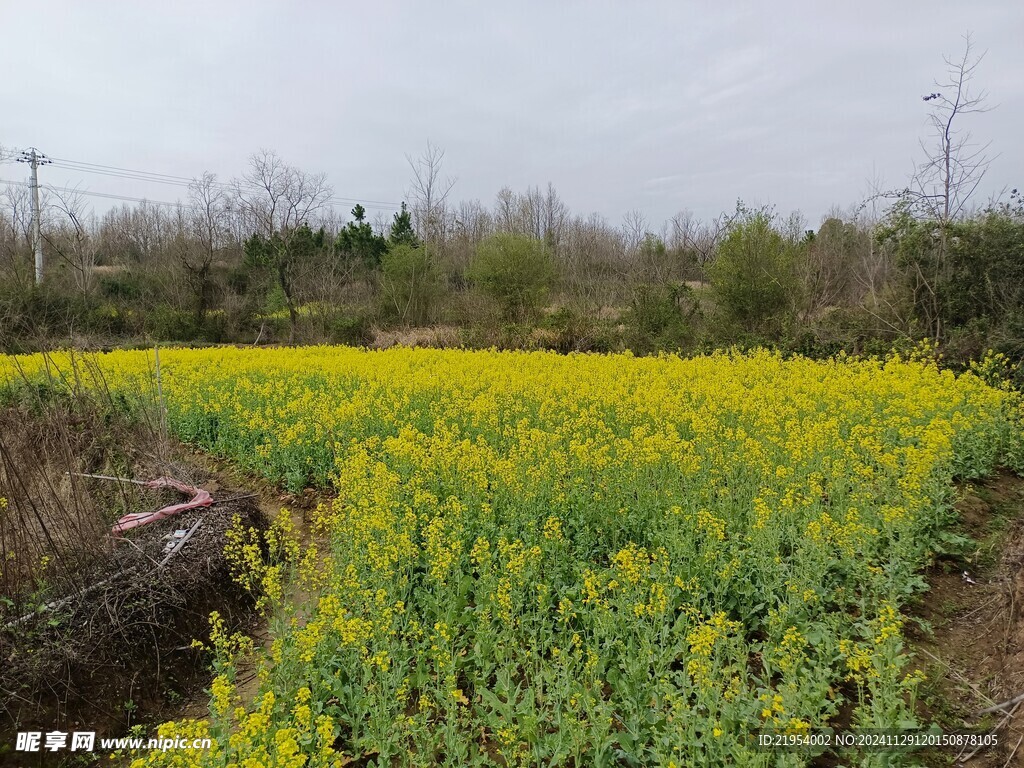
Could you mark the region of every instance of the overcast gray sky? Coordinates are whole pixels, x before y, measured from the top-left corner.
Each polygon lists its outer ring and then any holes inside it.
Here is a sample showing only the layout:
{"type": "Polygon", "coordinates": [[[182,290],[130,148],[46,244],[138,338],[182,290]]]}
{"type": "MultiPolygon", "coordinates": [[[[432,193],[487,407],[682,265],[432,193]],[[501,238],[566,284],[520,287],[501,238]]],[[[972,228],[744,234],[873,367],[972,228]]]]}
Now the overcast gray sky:
{"type": "MultiPolygon", "coordinates": [[[[705,217],[733,207],[737,198],[803,211],[813,224],[834,205],[846,206],[863,197],[873,177],[892,187],[905,184],[927,128],[924,95],[943,70],[942,54],[960,51],[966,30],[987,55],[976,77],[996,109],[969,119],[974,135],[998,153],[983,192],[1024,184],[1024,2],[1009,0],[806,2],[363,2],[141,2],[0,0],[0,146],[36,146],[53,157],[188,177],[210,170],[226,181],[242,171],[249,153],[267,147],[306,171],[325,171],[338,196],[398,203],[410,185],[406,154],[419,154],[428,139],[446,150],[446,170],[458,179],[452,197],[492,204],[497,190],[552,182],[575,213],[599,212],[616,224],[632,208],[642,211],[655,228],[681,208],[705,217]]],[[[183,189],[46,167],[42,181],[94,191],[175,201],[183,189]]],[[[1,165],[0,179],[25,178],[26,166],[1,165]]],[[[94,197],[97,211],[109,204],[94,197]]]]}

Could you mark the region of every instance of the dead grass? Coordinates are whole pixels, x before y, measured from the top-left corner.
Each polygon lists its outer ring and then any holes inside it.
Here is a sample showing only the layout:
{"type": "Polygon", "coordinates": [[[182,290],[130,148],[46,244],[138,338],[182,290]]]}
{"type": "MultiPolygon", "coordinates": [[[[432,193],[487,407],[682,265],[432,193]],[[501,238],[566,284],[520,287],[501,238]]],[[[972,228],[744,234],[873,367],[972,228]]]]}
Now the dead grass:
{"type": "Polygon", "coordinates": [[[436,326],[389,329],[375,327],[371,329],[374,339],[370,347],[377,349],[385,349],[396,346],[414,347],[449,348],[460,348],[463,344],[463,335],[460,327],[452,326],[438,325],[436,326]]]}

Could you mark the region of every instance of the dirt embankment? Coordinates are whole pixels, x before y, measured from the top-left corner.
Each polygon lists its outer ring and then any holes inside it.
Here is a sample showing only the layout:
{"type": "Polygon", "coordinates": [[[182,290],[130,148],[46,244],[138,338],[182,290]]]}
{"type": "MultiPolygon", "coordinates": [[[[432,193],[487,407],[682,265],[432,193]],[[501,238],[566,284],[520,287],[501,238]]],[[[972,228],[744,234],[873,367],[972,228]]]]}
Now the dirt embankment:
{"type": "Polygon", "coordinates": [[[1008,474],[1001,475],[963,487],[957,507],[961,514],[963,534],[971,539],[963,556],[945,558],[927,575],[931,588],[920,607],[919,617],[932,626],[914,637],[918,665],[928,676],[920,691],[923,714],[946,731],[968,729],[998,735],[998,747],[956,750],[932,756],[934,765],[964,765],[973,768],[1024,768],[1024,701],[1015,701],[1024,690],[1024,479],[1008,474]]]}
{"type": "MultiPolygon", "coordinates": [[[[0,614],[0,766],[61,765],[75,757],[81,766],[81,755],[16,752],[17,731],[96,731],[97,738],[127,736],[131,728],[177,715],[189,702],[202,700],[209,678],[209,656],[191,644],[194,639],[208,639],[210,612],[220,612],[228,629],[258,633],[252,597],[232,579],[232,568],[224,553],[227,531],[237,516],[244,526],[265,527],[267,516],[261,494],[199,466],[181,449],[175,460],[137,466],[125,475],[145,479],[166,474],[211,492],[214,503],[127,531],[120,537],[107,537],[108,551],[78,561],[77,588],[68,590],[67,581],[39,593],[34,609],[26,613],[24,603],[0,614]],[[183,544],[181,532],[190,533],[183,544]]],[[[179,492],[141,489],[132,500],[131,511],[152,511],[164,505],[183,501],[179,492]]]]}

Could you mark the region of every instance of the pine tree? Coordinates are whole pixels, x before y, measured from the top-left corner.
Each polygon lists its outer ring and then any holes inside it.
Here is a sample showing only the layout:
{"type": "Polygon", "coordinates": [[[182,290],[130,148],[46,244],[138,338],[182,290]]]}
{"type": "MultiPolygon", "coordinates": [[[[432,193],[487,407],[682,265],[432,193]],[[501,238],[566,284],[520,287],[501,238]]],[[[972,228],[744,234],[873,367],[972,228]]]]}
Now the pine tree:
{"type": "Polygon", "coordinates": [[[408,245],[414,247],[419,246],[419,241],[415,233],[412,223],[411,215],[404,201],[401,205],[401,211],[394,214],[393,222],[390,229],[389,238],[389,242],[392,246],[397,245],[408,245]]]}
{"type": "Polygon", "coordinates": [[[358,203],[350,212],[356,221],[348,223],[339,233],[335,242],[335,250],[347,260],[357,260],[362,262],[369,268],[374,268],[378,266],[388,246],[387,241],[383,236],[374,232],[371,225],[365,221],[366,210],[358,203]]]}

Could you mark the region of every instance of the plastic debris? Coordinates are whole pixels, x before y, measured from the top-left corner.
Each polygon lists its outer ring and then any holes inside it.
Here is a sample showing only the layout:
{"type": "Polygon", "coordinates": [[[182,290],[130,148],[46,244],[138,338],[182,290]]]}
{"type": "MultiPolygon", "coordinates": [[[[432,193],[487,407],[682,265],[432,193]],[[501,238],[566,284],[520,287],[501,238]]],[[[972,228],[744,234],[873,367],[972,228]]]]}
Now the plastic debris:
{"type": "MultiPolygon", "coordinates": [[[[187,510],[210,506],[213,502],[211,494],[204,489],[189,485],[170,477],[161,477],[144,483],[145,487],[152,488],[173,488],[191,497],[190,501],[167,506],[152,512],[131,513],[123,516],[115,523],[111,531],[113,536],[118,537],[125,531],[166,518],[187,510]]],[[[185,532],[181,531],[181,537],[185,537],[185,532]]],[[[176,538],[180,531],[175,531],[176,538]]]]}

